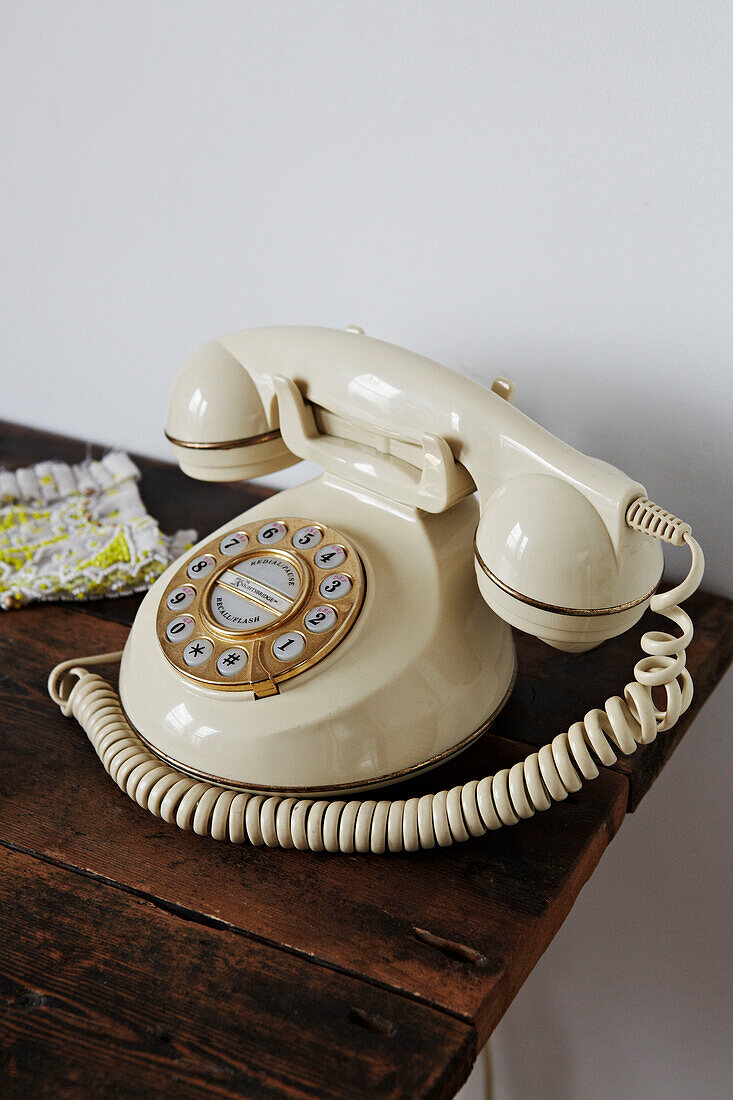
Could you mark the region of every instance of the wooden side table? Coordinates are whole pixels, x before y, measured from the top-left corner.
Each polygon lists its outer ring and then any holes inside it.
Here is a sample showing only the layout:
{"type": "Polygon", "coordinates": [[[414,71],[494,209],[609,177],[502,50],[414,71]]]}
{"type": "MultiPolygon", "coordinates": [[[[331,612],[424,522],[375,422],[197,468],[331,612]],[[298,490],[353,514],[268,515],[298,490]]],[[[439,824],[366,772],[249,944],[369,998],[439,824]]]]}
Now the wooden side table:
{"type": "MultiPolygon", "coordinates": [[[[466,1079],[478,1052],[561,924],[628,812],[636,808],[732,658],[733,603],[703,591],[688,602],[697,629],[687,660],[695,681],[695,702],[676,728],[544,815],[450,849],[379,857],[322,855],[227,845],[181,833],[139,809],[109,779],[79,728],[62,717],[45,692],[49,668],[65,657],[121,648],[140,598],[31,607],[3,614],[0,640],[3,728],[0,750],[0,892],[2,899],[0,1077],[4,1096],[183,1097],[451,1097],[466,1079]]],[[[648,615],[636,629],[582,656],[563,654],[518,634],[519,678],[512,698],[489,735],[463,755],[411,786],[411,793],[447,786],[510,765],[623,686],[637,658],[639,637],[655,617],[648,615]]],[[[169,464],[140,459],[143,498],[165,530],[194,525],[202,535],[254,503],[264,490],[194,483],[169,464]]],[[[0,459],[8,468],[48,459],[81,460],[88,448],[76,441],[0,422],[0,459]]]]}

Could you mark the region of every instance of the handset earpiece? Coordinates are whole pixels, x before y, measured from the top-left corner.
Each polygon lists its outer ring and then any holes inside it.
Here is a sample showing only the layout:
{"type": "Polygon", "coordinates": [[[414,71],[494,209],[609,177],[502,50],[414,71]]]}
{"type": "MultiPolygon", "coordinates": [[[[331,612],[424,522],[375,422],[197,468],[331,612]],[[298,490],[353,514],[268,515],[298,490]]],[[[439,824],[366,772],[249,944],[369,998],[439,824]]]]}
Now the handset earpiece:
{"type": "Polygon", "coordinates": [[[663,560],[661,544],[624,525],[617,549],[602,519],[587,497],[567,480],[548,474],[517,475],[496,489],[483,506],[475,541],[475,569],[481,593],[491,609],[515,627],[536,636],[557,649],[582,652],[627,630],[641,617],[661,579],[663,560]]]}
{"type": "Polygon", "coordinates": [[[213,340],[201,348],[188,359],[179,373],[171,394],[165,432],[181,469],[192,478],[208,481],[226,481],[245,480],[277,471],[300,461],[284,444],[277,426],[271,427],[258,389],[245,367],[217,341],[213,340]]]}

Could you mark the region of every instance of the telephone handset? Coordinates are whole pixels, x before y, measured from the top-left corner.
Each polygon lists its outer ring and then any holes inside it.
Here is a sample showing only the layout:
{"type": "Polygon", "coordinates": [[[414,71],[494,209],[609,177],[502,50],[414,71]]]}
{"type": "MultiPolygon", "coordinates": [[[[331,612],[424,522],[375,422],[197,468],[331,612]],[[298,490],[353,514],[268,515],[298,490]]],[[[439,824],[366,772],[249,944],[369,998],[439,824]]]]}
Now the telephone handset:
{"type": "Polygon", "coordinates": [[[82,724],[110,774],[126,793],[163,819],[219,839],[331,851],[396,851],[449,845],[547,809],[617,759],[671,727],[692,701],[692,683],[684,661],[693,626],[680,605],[700,584],[705,561],[688,525],[648,501],[644,488],[613,467],[572,450],[513,407],[513,384],[498,378],[491,390],[418,355],[350,330],[288,327],[244,331],[207,344],[184,365],[173,390],[165,433],[184,472],[201,480],[230,481],[256,477],[310,458],[324,470],[320,478],[268,498],[206,537],[162,574],[142,602],[123,653],[86,659],[87,666],[121,658],[119,694],[77,660],[58,665],[48,681],[52,697],[82,724]],[[485,732],[511,693],[516,667],[510,624],[566,651],[583,651],[630,628],[649,606],[675,623],[679,633],[649,632],[642,637],[643,656],[623,691],[512,769],[421,798],[376,800],[376,791],[447,760],[485,732]],[[660,541],[689,546],[693,561],[687,578],[669,593],[657,594],[663,563],[660,541]],[[666,689],[664,709],[652,695],[655,686],[666,689]]]}

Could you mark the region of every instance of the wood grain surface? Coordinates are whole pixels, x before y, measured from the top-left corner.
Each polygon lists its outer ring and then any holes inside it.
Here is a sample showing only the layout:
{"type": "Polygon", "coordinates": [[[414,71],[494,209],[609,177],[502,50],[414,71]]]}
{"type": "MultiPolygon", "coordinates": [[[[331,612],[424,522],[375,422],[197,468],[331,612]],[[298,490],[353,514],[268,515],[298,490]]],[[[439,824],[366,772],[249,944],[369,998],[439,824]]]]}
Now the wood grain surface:
{"type": "Polygon", "coordinates": [[[243,936],[223,925],[184,920],[156,902],[64,870],[21,853],[3,852],[0,899],[3,910],[5,946],[0,959],[0,1068],[3,1097],[58,1097],[63,1096],[193,1098],[255,1097],[270,1098],[444,1096],[458,1088],[476,1048],[474,1030],[458,1020],[243,936]]]}
{"type": "MultiPolygon", "coordinates": [[[[47,671],[58,655],[120,649],[126,629],[63,606],[36,607],[14,614],[10,631],[0,639],[0,662],[13,669],[18,685],[3,698],[6,728],[0,752],[0,835],[15,847],[100,876],[215,919],[453,1013],[477,1024],[481,1039],[488,1034],[558,928],[623,817],[626,781],[609,772],[537,823],[530,821],[447,850],[382,857],[346,856],[236,847],[185,834],[149,815],[113,785],[76,723],[63,718],[46,694],[47,671]],[[417,927],[457,945],[453,953],[439,950],[414,933],[417,927]],[[478,966],[457,957],[463,948],[481,958],[478,966]]],[[[418,793],[498,770],[522,757],[525,747],[487,737],[461,757],[404,788],[418,793]]]]}
{"type": "MultiPolygon", "coordinates": [[[[688,659],[697,686],[694,707],[679,727],[544,815],[448,850],[381,857],[319,855],[227,845],[182,833],[142,810],[112,783],[77,724],[62,717],[45,692],[49,668],[65,657],[121,649],[140,598],[37,606],[3,614],[0,638],[0,893],[5,931],[0,943],[2,1092],[11,1095],[116,1096],[452,1096],[467,1075],[478,1050],[551,940],[625,816],[647,790],[731,659],[731,602],[701,593],[690,603],[697,630],[688,659]]],[[[623,687],[638,657],[638,636],[647,624],[582,656],[560,653],[518,634],[519,678],[513,697],[491,732],[458,759],[410,785],[410,794],[439,789],[507,767],[623,687]]],[[[143,498],[166,530],[193,524],[202,534],[252,505],[263,490],[195,483],[167,464],[140,459],[143,498]]],[[[0,461],[10,467],[53,457],[77,462],[87,451],[83,443],[0,424],[0,461]]]]}

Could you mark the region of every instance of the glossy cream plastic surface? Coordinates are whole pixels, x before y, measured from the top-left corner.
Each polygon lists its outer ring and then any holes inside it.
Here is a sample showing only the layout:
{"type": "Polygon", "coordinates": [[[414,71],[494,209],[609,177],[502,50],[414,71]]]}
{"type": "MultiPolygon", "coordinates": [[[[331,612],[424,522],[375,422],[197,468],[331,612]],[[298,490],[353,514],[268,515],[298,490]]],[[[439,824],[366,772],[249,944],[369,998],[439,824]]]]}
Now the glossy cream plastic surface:
{"type": "Polygon", "coordinates": [[[586,496],[569,483],[547,474],[529,474],[515,477],[497,489],[483,507],[476,538],[477,550],[476,574],[483,597],[504,620],[558,648],[570,651],[583,651],[630,628],[642,616],[661,577],[663,558],[660,543],[628,528],[623,540],[623,552],[617,555],[607,529],[586,496]],[[574,610],[580,614],[563,614],[563,609],[574,610]]]}
{"type": "Polygon", "coordinates": [[[270,424],[254,382],[238,361],[216,341],[210,341],[188,359],[179,373],[170,398],[166,429],[176,459],[185,473],[200,480],[225,481],[252,478],[287,467],[299,460],[287,450],[280,437],[238,447],[225,445],[268,433],[274,425],[270,424]]]}
{"type": "Polygon", "coordinates": [[[366,599],[355,625],[343,642],[317,666],[281,685],[280,695],[254,700],[250,693],[223,692],[203,687],[176,672],[163,655],[154,627],[158,603],[179,561],[162,576],[144,599],[125,648],[120,675],[120,694],[128,718],[155,751],[187,772],[248,789],[295,792],[344,791],[397,781],[409,770],[433,766],[481,729],[505,700],[514,675],[514,650],[509,627],[492,613],[478,593],[473,573],[472,539],[478,516],[476,499],[470,496],[442,515],[429,515],[331,479],[320,479],[267,500],[219,529],[222,533],[252,520],[299,514],[340,528],[359,550],[366,572],[366,599]]]}
{"type": "MultiPolygon", "coordinates": [[[[525,474],[548,473],[576,487],[589,501],[602,520],[617,556],[626,548],[629,530],[624,521],[627,504],[644,493],[643,487],[609,465],[583,455],[551,435],[494,392],[436,362],[396,346],[358,334],[314,327],[282,327],[247,330],[221,338],[219,344],[241,364],[255,383],[270,427],[281,425],[281,401],[290,388],[278,381],[293,382],[304,401],[376,434],[373,449],[310,435],[311,447],[320,447],[321,465],[332,472],[365,485],[372,478],[374,491],[383,491],[384,457],[389,457],[390,441],[414,445],[415,462],[421,462],[424,435],[444,440],[453,458],[465,468],[473,483],[465,483],[463,492],[478,488],[482,507],[496,490],[512,478],[525,474]]],[[[433,467],[440,461],[434,454],[427,462],[433,467]]]]}
{"type": "MultiPolygon", "coordinates": [[[[437,514],[477,488],[483,516],[476,547],[489,570],[521,598],[569,609],[596,610],[638,601],[657,585],[661,571],[661,549],[624,523],[629,502],[645,494],[644,487],[609,465],[581,454],[546,432],[496,393],[422,356],[354,332],[305,327],[248,330],[221,338],[218,345],[229,366],[234,358],[256,389],[266,426],[281,430],[283,453],[312,459],[330,473],[408,505],[437,514]]],[[[207,383],[209,430],[219,438],[236,429],[227,409],[226,424],[216,425],[216,407],[225,411],[230,380],[213,372],[207,383]]],[[[206,370],[215,359],[216,342],[205,349],[206,370]]],[[[611,635],[595,624],[598,640],[611,635]]],[[[216,479],[227,477],[224,466],[217,466],[216,479]]],[[[608,622],[611,633],[622,620],[608,622]]]]}

